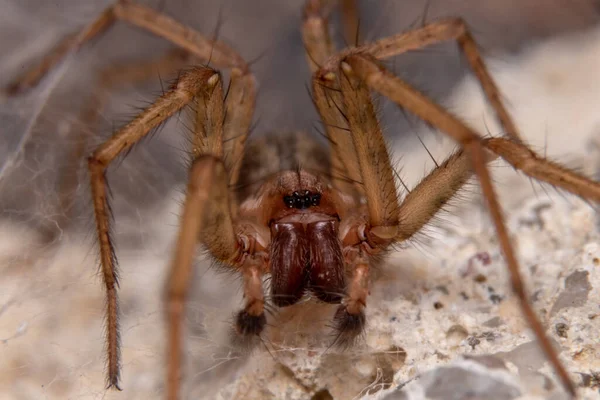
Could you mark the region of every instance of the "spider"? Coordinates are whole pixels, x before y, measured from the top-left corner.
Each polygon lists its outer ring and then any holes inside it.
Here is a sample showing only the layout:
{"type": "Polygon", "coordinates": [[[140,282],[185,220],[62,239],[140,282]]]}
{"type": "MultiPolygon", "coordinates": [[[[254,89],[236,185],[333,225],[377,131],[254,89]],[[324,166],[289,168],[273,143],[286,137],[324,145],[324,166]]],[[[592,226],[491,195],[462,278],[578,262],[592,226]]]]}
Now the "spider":
{"type": "MultiPolygon", "coordinates": [[[[242,277],[245,305],[235,316],[235,333],[242,338],[255,337],[265,330],[267,301],[262,278],[271,275],[270,300],[278,308],[292,305],[308,294],[337,306],[333,326],[340,344],[349,343],[364,330],[370,272],[389,248],[416,235],[474,174],[478,179],[511,275],[511,285],[540,344],[567,391],[574,396],[576,391],[527,299],[517,263],[486,164],[499,156],[524,174],[595,202],[600,201],[600,184],[578,174],[533,152],[524,142],[505,107],[465,22],[457,18],[434,21],[414,30],[339,51],[331,43],[327,21],[337,1],[307,0],[304,8],[303,39],[312,73],[312,97],[325,127],[330,150],[325,169],[269,164],[268,154],[254,164],[245,145],[253,115],[256,91],[254,79],[247,63],[227,44],[204,36],[157,11],[128,0],[119,0],[84,30],[66,40],[7,89],[13,95],[36,85],[62,58],[122,20],[171,41],[183,50],[170,53],[155,62],[175,65],[185,59],[206,61],[216,68],[230,70],[231,82],[226,93],[221,75],[216,69],[199,63],[181,74],[173,86],[91,154],[88,161],[103,280],[107,297],[107,386],[119,389],[120,363],[116,259],[110,232],[110,215],[105,172],[109,164],[160,124],[186,106],[193,103],[196,115],[191,150],[192,160],[178,238],[167,287],[168,344],[166,397],[175,400],[180,394],[183,316],[196,248],[200,242],[223,267],[234,270],[242,277]],[[502,137],[483,138],[449,112],[388,71],[380,60],[447,40],[456,40],[505,130],[502,137]],[[462,148],[432,171],[400,203],[390,159],[370,92],[376,91],[457,141],[462,148]],[[260,170],[264,179],[253,183],[248,170],[260,170]],[[245,188],[234,193],[230,187],[245,188]]],[[[356,10],[352,1],[339,2],[348,37],[356,31],[356,10]]],[[[308,150],[314,158],[323,153],[308,150]]]]}

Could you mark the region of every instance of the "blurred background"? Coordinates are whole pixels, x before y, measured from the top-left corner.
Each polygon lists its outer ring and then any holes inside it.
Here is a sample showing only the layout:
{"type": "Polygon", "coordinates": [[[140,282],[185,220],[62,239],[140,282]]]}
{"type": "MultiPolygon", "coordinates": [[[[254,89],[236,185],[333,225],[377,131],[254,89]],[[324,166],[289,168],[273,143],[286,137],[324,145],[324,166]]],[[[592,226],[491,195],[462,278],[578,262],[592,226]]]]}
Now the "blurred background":
{"type": "MultiPolygon", "coordinates": [[[[0,293],[0,338],[5,354],[0,362],[0,370],[11,371],[0,378],[0,391],[17,398],[103,397],[102,310],[103,296],[96,272],[95,238],[86,168],[71,156],[81,134],[87,135],[85,155],[160,94],[162,85],[178,76],[176,71],[157,71],[156,76],[143,84],[122,86],[113,91],[96,124],[90,127],[81,118],[86,106],[95,102],[97,73],[108,66],[152,59],[174,47],[167,42],[120,22],[114,28],[67,60],[35,89],[18,97],[0,99],[0,280],[5,287],[0,293]],[[70,210],[61,210],[60,176],[71,174],[76,183],[67,195],[73,200],[70,210]]],[[[160,391],[162,332],[137,345],[136,341],[161,323],[162,282],[177,221],[179,193],[185,182],[183,122],[175,119],[109,170],[115,216],[115,240],[122,267],[126,384],[138,388],[124,397],[111,393],[108,398],[141,398],[160,391]]],[[[211,37],[218,28],[218,38],[234,47],[248,61],[259,83],[254,134],[300,130],[316,135],[317,116],[307,90],[310,77],[300,36],[303,0],[210,1],[198,0],[140,1],[211,37]]],[[[570,34],[583,39],[600,21],[599,0],[359,0],[361,40],[372,40],[419,26],[425,20],[458,15],[466,20],[486,57],[494,63],[492,69],[510,65],[537,43],[570,34]]],[[[0,87],[4,87],[63,38],[93,20],[111,2],[103,0],[0,0],[0,87]]],[[[390,61],[393,71],[443,104],[453,104],[447,99],[468,72],[467,62],[460,58],[455,43],[448,43],[409,53],[390,61]]],[[[203,324],[207,307],[216,307],[225,298],[233,304],[239,302],[236,279],[219,277],[216,281],[203,272],[196,285],[203,294],[191,312],[193,354],[200,354],[207,341],[194,341],[194,335],[206,335],[203,324]]],[[[413,135],[422,125],[382,100],[382,115],[389,140],[402,152],[425,154],[413,135]]],[[[207,361],[206,371],[230,358],[220,356],[207,361]]],[[[332,18],[332,30],[338,26],[337,17],[332,18]]],[[[338,34],[338,46],[344,45],[338,34]]]]}

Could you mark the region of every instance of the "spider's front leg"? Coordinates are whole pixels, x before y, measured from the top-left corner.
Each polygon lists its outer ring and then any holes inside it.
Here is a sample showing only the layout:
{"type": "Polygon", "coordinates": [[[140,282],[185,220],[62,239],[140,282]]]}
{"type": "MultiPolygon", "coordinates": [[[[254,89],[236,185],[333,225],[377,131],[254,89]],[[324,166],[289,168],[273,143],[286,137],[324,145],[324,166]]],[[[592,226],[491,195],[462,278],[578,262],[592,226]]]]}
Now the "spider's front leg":
{"type": "MultiPolygon", "coordinates": [[[[99,147],[87,160],[90,173],[92,194],[100,252],[101,270],[107,298],[106,320],[107,334],[107,386],[120,389],[120,351],[117,290],[118,286],[117,261],[110,233],[110,209],[105,173],[111,162],[120,155],[125,153],[136,143],[160,124],[187,105],[195,98],[202,98],[197,104],[198,116],[192,151],[193,157],[198,159],[207,154],[215,156],[223,162],[226,173],[225,184],[235,185],[239,173],[240,161],[252,116],[256,96],[254,79],[247,65],[240,55],[227,45],[215,39],[210,39],[163,14],[129,0],[117,0],[94,21],[79,32],[67,38],[56,48],[4,90],[10,95],[16,95],[37,85],[41,79],[70,53],[76,52],[92,39],[98,37],[120,20],[154,34],[178,46],[185,54],[231,71],[231,81],[227,98],[224,99],[220,75],[211,68],[197,67],[183,73],[171,89],[99,147]]],[[[237,252],[238,240],[230,240],[233,234],[233,229],[212,235],[204,234],[205,242],[218,259],[229,260],[230,255],[237,252]],[[221,234],[229,239],[215,240],[221,234]]],[[[193,170],[191,181],[195,182],[194,188],[207,179],[220,180],[219,165],[207,161],[200,162],[193,170]]],[[[172,321],[170,337],[178,337],[170,342],[173,349],[169,354],[179,354],[179,333],[182,315],[175,313],[170,316],[172,321]]],[[[172,399],[177,397],[179,380],[170,378],[167,391],[172,399]]],[[[139,68],[132,70],[120,68],[107,75],[118,78],[132,72],[139,78],[139,68]]],[[[178,370],[171,362],[169,366],[170,376],[178,376],[178,370]]],[[[162,60],[171,66],[178,57],[167,56],[162,60]]],[[[158,63],[154,62],[142,69],[147,73],[154,70],[158,63]]],[[[74,183],[67,179],[60,183],[63,188],[69,188],[74,183]]],[[[228,216],[236,211],[236,206],[224,211],[228,216]]],[[[201,227],[212,222],[209,217],[205,222],[197,221],[201,227]]],[[[96,109],[92,107],[89,119],[94,119],[96,109]]],[[[182,290],[175,282],[171,286],[179,289],[174,291],[179,294],[182,290]]],[[[83,148],[84,137],[80,139],[79,149],[83,148]]],[[[80,150],[76,150],[73,157],[77,157],[80,150]]],[[[63,200],[63,205],[69,205],[68,200],[63,200]]]]}
{"type": "Polygon", "coordinates": [[[110,233],[110,210],[105,172],[110,163],[121,154],[125,152],[162,122],[184,107],[201,91],[216,84],[219,77],[213,70],[206,68],[196,68],[184,74],[174,86],[134,119],[98,148],[88,159],[88,164],[90,173],[92,196],[100,250],[101,270],[107,294],[107,343],[108,365],[108,386],[119,388],[120,360],[118,311],[117,292],[118,280],[116,260],[114,248],[110,233]]]}
{"type": "Polygon", "coordinates": [[[239,90],[245,94],[244,107],[239,106],[237,111],[225,116],[225,107],[240,98],[234,96],[224,100],[222,80],[219,73],[208,67],[196,67],[184,73],[173,87],[101,146],[88,159],[100,252],[102,272],[107,294],[107,327],[108,385],[119,389],[120,362],[116,260],[109,224],[110,212],[107,195],[106,169],[114,159],[125,152],[158,125],[195,99],[198,117],[194,134],[192,154],[196,160],[191,172],[189,192],[176,256],[169,286],[169,334],[168,395],[172,400],[178,397],[181,330],[183,306],[189,283],[191,260],[187,265],[186,250],[190,239],[196,244],[199,238],[217,259],[229,265],[240,265],[244,261],[243,252],[247,245],[234,231],[231,208],[228,199],[227,186],[231,179],[231,174],[237,170],[236,163],[226,161],[236,159],[230,155],[225,157],[223,141],[225,137],[232,137],[235,131],[241,141],[245,140],[254,104],[254,85],[252,77],[238,80],[239,90]],[[215,182],[213,187],[204,185],[206,181],[215,182]],[[197,214],[203,213],[198,221],[197,214]],[[211,156],[214,161],[207,161],[211,156]]]}
{"type": "Polygon", "coordinates": [[[260,258],[252,254],[257,247],[253,236],[239,231],[233,223],[227,183],[229,178],[224,164],[220,158],[210,154],[202,154],[195,159],[191,168],[186,197],[181,218],[181,223],[166,293],[168,326],[167,379],[166,398],[173,400],[179,398],[181,381],[183,322],[185,311],[185,303],[192,279],[193,264],[199,239],[219,262],[235,268],[243,274],[245,306],[238,314],[236,320],[236,331],[243,337],[252,337],[261,333],[266,324],[264,312],[264,295],[262,285],[263,265],[260,258]]]}
{"type": "MultiPolygon", "coordinates": [[[[366,208],[343,223],[341,240],[344,247],[344,260],[352,273],[346,289],[346,297],[335,315],[335,327],[338,332],[336,343],[344,345],[362,332],[366,321],[364,311],[368,294],[369,276],[370,269],[377,254],[383,252],[393,243],[407,240],[420,230],[456,193],[469,179],[473,174],[469,158],[462,152],[457,152],[432,172],[399,203],[393,171],[385,142],[368,89],[362,81],[343,73],[339,67],[344,54],[350,54],[358,50],[348,49],[336,54],[328,33],[327,18],[330,11],[322,0],[310,0],[306,2],[303,35],[309,63],[314,73],[312,83],[314,103],[324,123],[327,135],[332,145],[332,170],[335,186],[345,193],[365,196],[366,208]],[[342,172],[346,179],[334,180],[342,172]]],[[[342,15],[353,15],[349,2],[343,2],[342,15]]]]}
{"type": "Polygon", "coordinates": [[[242,337],[250,337],[260,334],[266,324],[262,278],[265,266],[259,233],[254,230],[252,225],[234,223],[237,212],[237,203],[230,198],[229,185],[236,185],[240,169],[239,156],[242,152],[254,108],[255,89],[251,75],[239,76],[236,71],[232,71],[232,82],[227,100],[225,100],[220,75],[211,69],[213,74],[196,97],[196,119],[191,154],[193,159],[179,233],[166,293],[168,325],[167,398],[173,400],[179,398],[181,379],[183,318],[186,298],[190,287],[195,250],[199,241],[220,264],[237,269],[243,277],[245,306],[238,314],[236,320],[236,330],[242,337]]]}
{"type": "MultiPolygon", "coordinates": [[[[474,173],[469,157],[462,151],[455,153],[423,179],[406,197],[400,205],[389,156],[368,88],[364,82],[340,70],[336,76],[315,74],[315,86],[332,87],[339,85],[343,102],[340,106],[344,113],[356,151],[361,177],[362,192],[366,199],[366,208],[360,216],[348,222],[348,226],[341,229],[344,233],[342,240],[346,265],[350,266],[352,276],[346,290],[346,297],[335,315],[335,325],[338,332],[337,342],[343,344],[348,342],[363,330],[365,322],[364,310],[368,294],[369,271],[375,257],[386,250],[391,244],[407,240],[420,230],[467,182],[474,173]],[[322,81],[330,78],[337,81],[322,81]]],[[[496,157],[487,153],[486,163],[496,157]]],[[[315,104],[326,104],[317,98],[315,104]]],[[[321,96],[320,92],[315,92],[315,96],[321,96]]]]}
{"type": "Polygon", "coordinates": [[[520,306],[538,340],[540,346],[548,358],[562,382],[565,389],[574,397],[576,393],[575,388],[545,332],[544,328],[528,300],[526,291],[519,270],[519,265],[512,246],[497,197],[494,190],[486,163],[487,154],[485,148],[489,149],[526,174],[590,200],[600,199],[600,183],[594,181],[536,154],[519,140],[504,138],[483,139],[475,132],[448,112],[402,80],[394,76],[370,57],[363,55],[349,55],[342,61],[341,66],[344,74],[359,80],[371,88],[385,95],[402,107],[420,117],[460,143],[466,153],[481,185],[483,196],[488,206],[510,274],[512,288],[520,302],[520,306]]]}

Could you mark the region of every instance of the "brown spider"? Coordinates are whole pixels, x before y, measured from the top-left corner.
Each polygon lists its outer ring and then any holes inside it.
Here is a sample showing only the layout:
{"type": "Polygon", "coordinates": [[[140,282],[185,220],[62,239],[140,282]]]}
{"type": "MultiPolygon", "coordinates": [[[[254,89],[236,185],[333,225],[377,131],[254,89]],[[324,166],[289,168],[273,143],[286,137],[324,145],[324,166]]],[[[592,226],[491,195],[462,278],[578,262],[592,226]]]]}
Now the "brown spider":
{"type": "MultiPolygon", "coordinates": [[[[185,71],[169,90],[93,152],[88,159],[101,260],[101,269],[107,295],[108,386],[119,388],[120,364],[116,263],[109,227],[109,210],[105,172],[111,162],[172,115],[193,101],[196,111],[189,182],[167,293],[169,334],[166,395],[170,399],[178,399],[181,375],[182,319],[198,241],[222,265],[236,270],[243,278],[245,306],[236,316],[235,329],[240,337],[260,335],[266,325],[263,277],[271,274],[271,302],[279,308],[293,304],[309,293],[323,302],[339,304],[333,321],[339,342],[348,343],[364,329],[370,270],[390,246],[413,237],[457,192],[475,174],[479,180],[512,278],[511,282],[523,310],[544,351],[568,392],[575,396],[574,387],[527,300],[512,247],[486,164],[498,156],[525,174],[595,202],[600,201],[600,185],[538,155],[526,146],[502,103],[498,91],[464,22],[458,18],[435,21],[414,30],[337,52],[328,33],[327,18],[337,1],[308,0],[304,9],[303,38],[312,72],[313,101],[324,123],[331,148],[328,167],[298,168],[296,164],[276,165],[266,156],[254,160],[244,148],[255,104],[255,82],[246,62],[232,49],[218,40],[211,40],[156,11],[127,0],[120,0],[80,33],[67,40],[7,89],[14,94],[36,85],[62,57],[108,29],[116,20],[123,20],[173,42],[191,56],[232,71],[229,91],[225,96],[221,74],[208,66],[197,66],[185,71]],[[446,40],[456,40],[482,86],[505,131],[505,136],[485,139],[434,102],[386,70],[379,60],[446,40]],[[400,203],[389,157],[369,91],[375,90],[456,140],[463,147],[425,177],[400,203]],[[269,176],[256,185],[249,170],[260,171],[259,176],[269,176]],[[231,186],[245,188],[232,195],[231,186]]],[[[340,1],[348,38],[356,31],[356,10],[352,1],[340,1]]],[[[181,64],[183,54],[177,50],[152,64],[181,64]]],[[[114,85],[114,70],[104,78],[104,85],[114,85]]],[[[313,158],[322,153],[305,149],[313,158]]]]}

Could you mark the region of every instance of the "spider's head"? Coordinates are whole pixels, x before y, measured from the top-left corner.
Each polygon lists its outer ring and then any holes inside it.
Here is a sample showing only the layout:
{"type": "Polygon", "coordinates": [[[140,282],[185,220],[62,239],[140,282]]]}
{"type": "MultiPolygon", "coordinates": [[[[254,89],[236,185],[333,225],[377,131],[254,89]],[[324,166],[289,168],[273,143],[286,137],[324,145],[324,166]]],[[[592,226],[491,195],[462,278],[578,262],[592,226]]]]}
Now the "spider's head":
{"type": "Polygon", "coordinates": [[[337,193],[328,182],[319,177],[304,170],[282,172],[272,179],[265,182],[256,194],[246,199],[240,206],[240,214],[256,221],[265,226],[270,226],[275,222],[289,222],[293,221],[306,223],[318,220],[339,219],[338,212],[341,202],[337,193]]]}

